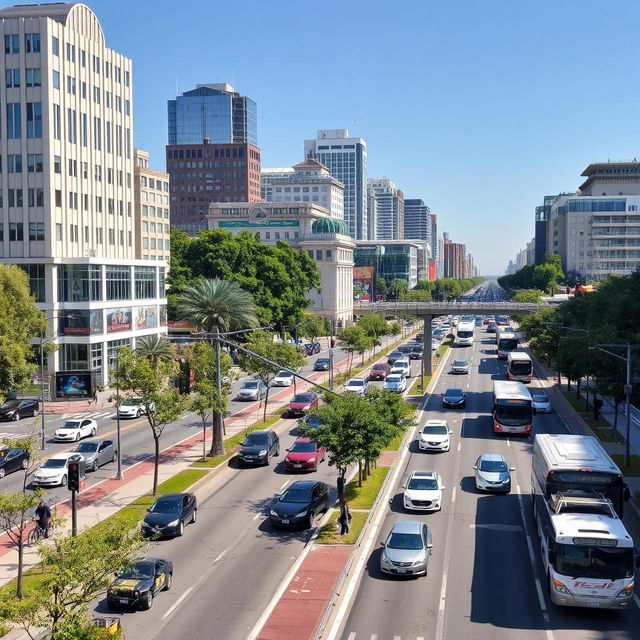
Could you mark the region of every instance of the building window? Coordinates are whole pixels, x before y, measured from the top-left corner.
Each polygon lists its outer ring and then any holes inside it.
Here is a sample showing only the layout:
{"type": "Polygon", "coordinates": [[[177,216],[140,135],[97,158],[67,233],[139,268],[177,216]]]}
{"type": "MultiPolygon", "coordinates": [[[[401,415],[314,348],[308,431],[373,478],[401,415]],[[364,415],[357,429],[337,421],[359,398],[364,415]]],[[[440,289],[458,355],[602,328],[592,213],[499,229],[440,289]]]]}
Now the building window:
{"type": "Polygon", "coordinates": [[[138,299],[156,298],[156,269],[153,267],[134,267],[135,277],[135,297],[138,299]]]}
{"type": "Polygon", "coordinates": [[[5,54],[19,53],[20,46],[19,45],[20,40],[18,34],[13,34],[9,35],[5,35],[5,54]]]}
{"type": "Polygon", "coordinates": [[[36,302],[44,302],[46,298],[45,295],[45,264],[27,264],[25,265],[20,265],[23,270],[27,273],[29,279],[30,293],[35,296],[36,302]]]}
{"type": "MultiPolygon", "coordinates": [[[[106,273],[107,300],[125,300],[131,298],[130,268],[126,266],[106,266],[106,273]]],[[[113,230],[110,228],[110,235],[112,235],[113,230]]]]}
{"type": "Polygon", "coordinates": [[[68,142],[74,144],[75,144],[77,139],[76,118],[76,114],[75,110],[71,109],[67,109],[67,126],[68,142]]]}
{"type": "Polygon", "coordinates": [[[75,46],[70,44],[71,43],[67,43],[66,46],[66,59],[71,62],[75,62],[75,46]]]}
{"type": "Polygon", "coordinates": [[[76,302],[97,301],[101,300],[101,267],[97,265],[60,265],[58,273],[59,295],[60,301],[67,302],[76,302]]]}
{"type": "Polygon", "coordinates": [[[66,83],[66,87],[67,93],[74,95],[75,95],[76,89],[76,82],[75,78],[71,76],[67,76],[66,78],[67,82],[66,83]]]}
{"type": "Polygon", "coordinates": [[[29,222],[29,241],[44,241],[44,223],[35,223],[29,222]]]}
{"type": "MultiPolygon", "coordinates": [[[[60,174],[61,172],[61,157],[59,156],[54,156],[54,172],[60,174]]],[[[39,157],[42,158],[42,156],[39,157]]]]}
{"type": "Polygon", "coordinates": [[[115,233],[113,228],[109,228],[108,231],[108,240],[110,245],[115,245],[115,233]]]}
{"type": "Polygon", "coordinates": [[[26,69],[26,87],[41,87],[41,69],[37,68],[32,68],[30,69],[26,69]]]}
{"type": "Polygon", "coordinates": [[[58,241],[62,241],[62,224],[60,223],[56,223],[56,240],[58,241]]]}
{"type": "Polygon", "coordinates": [[[7,69],[5,72],[5,85],[7,88],[16,87],[20,87],[20,69],[7,69]]]}
{"type": "Polygon", "coordinates": [[[9,241],[23,241],[23,223],[15,223],[9,222],[9,241]]]}
{"type": "Polygon", "coordinates": [[[56,37],[52,37],[52,54],[56,56],[59,56],[59,39],[56,37]]]}
{"type": "Polygon", "coordinates": [[[10,173],[22,173],[22,156],[18,155],[10,154],[7,159],[7,171],[10,173]]]}
{"type": "Polygon", "coordinates": [[[44,190],[41,188],[28,188],[28,207],[39,207],[44,206],[44,190]]]}
{"type": "Polygon", "coordinates": [[[8,189],[8,207],[23,207],[23,193],[22,189],[8,189]]]}
{"type": "Polygon", "coordinates": [[[109,371],[111,371],[117,368],[118,353],[121,347],[126,346],[131,347],[131,339],[121,339],[119,340],[112,340],[107,343],[107,363],[109,371]]]}
{"type": "Polygon", "coordinates": [[[102,366],[103,349],[103,345],[100,343],[95,343],[90,345],[91,351],[91,370],[101,370],[102,366]]]}
{"type": "Polygon", "coordinates": [[[60,140],[61,138],[61,112],[60,105],[54,103],[53,108],[53,115],[54,137],[55,139],[60,140]]]}
{"type": "Polygon", "coordinates": [[[101,91],[99,87],[95,86],[93,88],[93,101],[98,104],[100,104],[101,91]]]}
{"type": "Polygon", "coordinates": [[[6,103],[7,136],[9,138],[21,138],[21,105],[18,103],[6,103]]]}
{"type": "Polygon", "coordinates": [[[32,33],[30,34],[25,34],[25,53],[35,53],[40,52],[41,48],[40,33],[32,33]]]}
{"type": "Polygon", "coordinates": [[[35,102],[33,103],[27,103],[26,107],[27,117],[27,138],[42,138],[42,102],[35,102]]]}
{"type": "Polygon", "coordinates": [[[85,344],[66,343],[62,345],[61,364],[62,369],[66,371],[83,370],[88,370],[89,364],[87,359],[88,349],[89,345],[85,344]]]}

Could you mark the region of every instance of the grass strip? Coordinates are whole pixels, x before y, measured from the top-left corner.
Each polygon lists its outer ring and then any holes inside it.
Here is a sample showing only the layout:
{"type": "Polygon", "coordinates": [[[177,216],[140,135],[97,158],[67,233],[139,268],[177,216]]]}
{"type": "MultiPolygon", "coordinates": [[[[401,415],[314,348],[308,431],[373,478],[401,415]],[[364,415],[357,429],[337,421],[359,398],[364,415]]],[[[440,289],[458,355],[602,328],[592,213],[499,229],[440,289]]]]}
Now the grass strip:
{"type": "Polygon", "coordinates": [[[599,440],[610,443],[624,443],[624,437],[609,424],[606,420],[601,417],[597,420],[593,419],[593,414],[589,410],[589,406],[584,398],[576,398],[574,391],[561,390],[561,393],[592,430],[599,440]]]}
{"type": "Polygon", "coordinates": [[[318,544],[339,544],[352,545],[356,543],[369,514],[368,512],[352,512],[352,518],[350,525],[349,533],[345,536],[341,536],[339,526],[336,522],[340,511],[334,510],[331,514],[329,520],[320,530],[317,537],[314,542],[318,544]]]}
{"type": "Polygon", "coordinates": [[[420,376],[416,377],[412,385],[409,390],[408,395],[411,396],[422,396],[426,392],[427,388],[432,376],[426,374],[422,379],[422,385],[420,385],[420,376]]]}
{"type": "Polygon", "coordinates": [[[345,488],[345,497],[351,509],[370,509],[374,502],[389,470],[389,467],[375,467],[367,479],[363,480],[362,484],[359,488],[357,478],[350,481],[345,488]]]}
{"type": "Polygon", "coordinates": [[[625,476],[634,477],[640,477],[640,456],[634,454],[630,456],[630,466],[624,466],[624,454],[614,454],[611,456],[621,470],[625,476]]]}

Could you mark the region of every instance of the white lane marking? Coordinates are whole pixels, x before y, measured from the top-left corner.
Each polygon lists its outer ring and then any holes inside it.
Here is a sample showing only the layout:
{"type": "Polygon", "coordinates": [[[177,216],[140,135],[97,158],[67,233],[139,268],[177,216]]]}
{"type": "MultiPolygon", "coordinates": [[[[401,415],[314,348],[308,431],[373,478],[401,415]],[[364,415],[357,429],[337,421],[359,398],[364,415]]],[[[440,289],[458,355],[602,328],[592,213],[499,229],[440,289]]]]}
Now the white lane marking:
{"type": "Polygon", "coordinates": [[[396,635],[393,640],[401,640],[401,637],[396,635]]]}
{"type": "Polygon", "coordinates": [[[228,550],[228,548],[220,552],[220,554],[214,559],[212,564],[215,564],[222,559],[227,552],[228,550]]]}
{"type": "MultiPolygon", "coordinates": [[[[523,524],[527,547],[536,586],[536,590],[545,625],[549,626],[550,620],[541,583],[539,577],[531,537],[527,529],[525,511],[520,486],[516,483],[516,488],[521,519],[523,524]]],[[[548,640],[554,640],[553,632],[547,628],[545,634],[548,640]]]]}
{"type": "Polygon", "coordinates": [[[261,517],[264,514],[258,513],[256,513],[252,520],[253,521],[254,521],[261,517]]]}
{"type": "Polygon", "coordinates": [[[458,442],[457,451],[459,452],[461,449],[461,442],[458,442]]]}
{"type": "Polygon", "coordinates": [[[281,490],[288,485],[291,480],[288,480],[284,482],[285,483],[281,485],[280,490],[281,490]]]}
{"type": "Polygon", "coordinates": [[[452,504],[454,504],[456,499],[456,494],[457,488],[454,486],[452,490],[452,494],[451,499],[452,504]]]}
{"type": "Polygon", "coordinates": [[[377,633],[373,633],[375,634],[372,634],[370,640],[378,640],[378,636],[379,637],[377,633]]]}
{"type": "Polygon", "coordinates": [[[169,609],[163,614],[162,618],[165,619],[172,615],[173,613],[184,600],[193,590],[195,586],[192,586],[187,589],[169,609]]]}
{"type": "Polygon", "coordinates": [[[420,636],[415,639],[417,640],[424,640],[424,637],[422,636],[420,636]]]}
{"type": "Polygon", "coordinates": [[[510,447],[511,447],[511,441],[508,437],[507,439],[507,446],[510,447]]]}
{"type": "Polygon", "coordinates": [[[347,640],[355,640],[356,636],[356,632],[351,632],[349,635],[347,640]]]}

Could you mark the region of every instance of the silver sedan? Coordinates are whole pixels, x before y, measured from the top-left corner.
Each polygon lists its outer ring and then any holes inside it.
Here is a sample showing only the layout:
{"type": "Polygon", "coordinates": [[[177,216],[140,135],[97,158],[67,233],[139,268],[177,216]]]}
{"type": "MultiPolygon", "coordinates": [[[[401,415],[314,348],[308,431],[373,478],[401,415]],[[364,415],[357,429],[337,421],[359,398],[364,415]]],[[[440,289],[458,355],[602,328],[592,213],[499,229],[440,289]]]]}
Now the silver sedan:
{"type": "Polygon", "coordinates": [[[73,452],[80,454],[83,458],[86,470],[97,471],[99,467],[107,463],[115,461],[117,457],[117,447],[114,441],[107,439],[87,441],[78,444],[73,452]]]}

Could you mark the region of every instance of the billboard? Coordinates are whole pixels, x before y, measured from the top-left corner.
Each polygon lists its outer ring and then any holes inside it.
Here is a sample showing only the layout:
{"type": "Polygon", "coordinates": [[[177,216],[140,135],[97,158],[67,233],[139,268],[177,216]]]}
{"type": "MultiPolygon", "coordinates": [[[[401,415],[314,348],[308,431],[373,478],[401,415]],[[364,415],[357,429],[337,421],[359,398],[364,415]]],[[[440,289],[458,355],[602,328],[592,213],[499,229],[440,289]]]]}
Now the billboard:
{"type": "Polygon", "coordinates": [[[60,334],[68,336],[79,336],[98,335],[103,333],[103,314],[102,310],[63,310],[59,318],[60,326],[60,334]]]}
{"type": "Polygon", "coordinates": [[[353,267],[353,294],[354,300],[370,302],[374,297],[374,267],[353,267]]]}
{"type": "Polygon", "coordinates": [[[436,263],[435,259],[429,257],[428,262],[428,277],[429,281],[434,281],[437,279],[436,274],[436,263]]]}
{"type": "Polygon", "coordinates": [[[131,318],[132,316],[131,308],[119,308],[121,309],[112,310],[107,313],[107,333],[131,330],[132,326],[131,318]]]}
{"type": "Polygon", "coordinates": [[[156,306],[146,306],[137,308],[136,313],[136,318],[135,322],[136,326],[136,330],[155,328],[158,326],[158,318],[156,306]]]}
{"type": "Polygon", "coordinates": [[[55,373],[56,383],[56,397],[87,397],[91,395],[93,390],[92,383],[92,374],[89,372],[73,372],[64,371],[55,373]]]}

